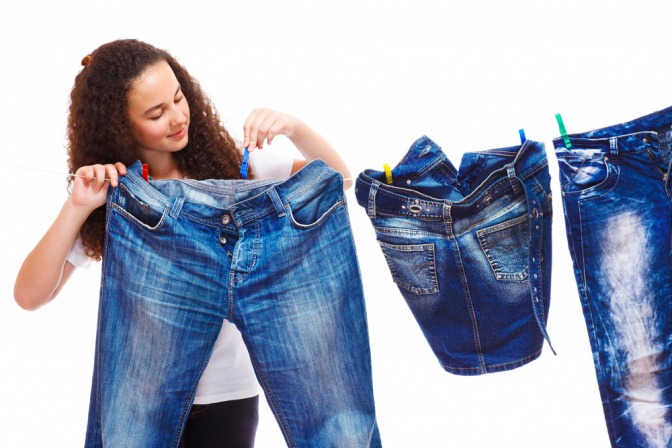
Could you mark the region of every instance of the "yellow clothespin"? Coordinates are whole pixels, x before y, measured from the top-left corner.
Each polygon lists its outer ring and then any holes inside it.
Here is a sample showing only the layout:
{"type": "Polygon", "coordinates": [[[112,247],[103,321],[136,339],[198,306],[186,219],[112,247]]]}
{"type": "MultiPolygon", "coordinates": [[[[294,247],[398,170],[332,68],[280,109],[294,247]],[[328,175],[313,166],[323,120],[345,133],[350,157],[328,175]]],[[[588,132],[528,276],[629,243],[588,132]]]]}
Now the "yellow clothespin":
{"type": "Polygon", "coordinates": [[[392,174],[390,166],[386,163],[382,166],[384,166],[384,168],[386,179],[387,184],[392,184],[393,182],[392,174]]]}

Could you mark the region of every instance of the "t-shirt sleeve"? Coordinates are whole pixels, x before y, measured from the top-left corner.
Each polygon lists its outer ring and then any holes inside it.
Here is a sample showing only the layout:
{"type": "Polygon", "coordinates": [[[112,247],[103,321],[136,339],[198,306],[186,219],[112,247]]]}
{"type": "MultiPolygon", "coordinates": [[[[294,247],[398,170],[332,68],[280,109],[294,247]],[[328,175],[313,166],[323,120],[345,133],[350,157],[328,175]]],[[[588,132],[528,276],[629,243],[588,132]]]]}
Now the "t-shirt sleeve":
{"type": "Polygon", "coordinates": [[[91,263],[91,259],[86,256],[83,244],[80,236],[77,236],[67,256],[67,260],[77,268],[88,268],[91,263]]]}
{"type": "Polygon", "coordinates": [[[249,160],[251,166],[254,171],[256,179],[286,179],[290,177],[294,159],[277,153],[267,149],[261,150],[258,149],[251,152],[249,160]]]}

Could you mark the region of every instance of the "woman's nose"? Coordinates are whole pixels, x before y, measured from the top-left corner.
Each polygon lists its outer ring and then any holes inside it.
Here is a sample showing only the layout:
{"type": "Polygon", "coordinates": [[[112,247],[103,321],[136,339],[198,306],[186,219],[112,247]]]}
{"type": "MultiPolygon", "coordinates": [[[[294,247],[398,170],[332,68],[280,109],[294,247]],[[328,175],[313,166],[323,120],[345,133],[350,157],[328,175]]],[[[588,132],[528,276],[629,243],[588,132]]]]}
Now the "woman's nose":
{"type": "Polygon", "coordinates": [[[180,108],[176,107],[175,107],[172,113],[171,118],[171,124],[176,125],[181,125],[186,123],[187,121],[187,115],[180,108]]]}

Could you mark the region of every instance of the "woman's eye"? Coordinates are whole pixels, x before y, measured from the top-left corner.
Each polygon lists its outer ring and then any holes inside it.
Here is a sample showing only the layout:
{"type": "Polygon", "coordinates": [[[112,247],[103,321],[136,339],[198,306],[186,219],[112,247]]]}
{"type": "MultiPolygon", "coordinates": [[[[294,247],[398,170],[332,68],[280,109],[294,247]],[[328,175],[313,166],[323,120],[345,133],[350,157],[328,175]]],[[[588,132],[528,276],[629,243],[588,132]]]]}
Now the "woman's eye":
{"type": "Polygon", "coordinates": [[[157,120],[161,118],[162,114],[159,114],[159,115],[151,117],[149,118],[152,120],[157,120]]]}
{"type": "Polygon", "coordinates": [[[180,96],[180,97],[175,99],[176,104],[177,103],[181,101],[184,97],[185,96],[180,96]]]}

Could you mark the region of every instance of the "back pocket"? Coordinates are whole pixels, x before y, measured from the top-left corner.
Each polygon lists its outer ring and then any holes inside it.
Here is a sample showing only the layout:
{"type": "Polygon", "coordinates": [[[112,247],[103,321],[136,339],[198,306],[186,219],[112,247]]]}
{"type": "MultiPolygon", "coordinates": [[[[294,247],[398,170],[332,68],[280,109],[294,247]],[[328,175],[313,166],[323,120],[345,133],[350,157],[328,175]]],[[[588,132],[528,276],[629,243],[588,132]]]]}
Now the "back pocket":
{"type": "Polygon", "coordinates": [[[493,226],[478,230],[477,235],[482,249],[497,280],[504,280],[521,281],[527,278],[529,270],[529,221],[526,214],[517,218],[509,220],[493,226]]]}
{"type": "Polygon", "coordinates": [[[401,245],[390,244],[378,240],[388,265],[394,281],[399,287],[417,294],[431,294],[439,292],[436,273],[435,254],[435,248],[434,244],[423,244],[401,245]]]}

